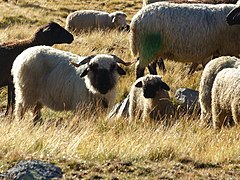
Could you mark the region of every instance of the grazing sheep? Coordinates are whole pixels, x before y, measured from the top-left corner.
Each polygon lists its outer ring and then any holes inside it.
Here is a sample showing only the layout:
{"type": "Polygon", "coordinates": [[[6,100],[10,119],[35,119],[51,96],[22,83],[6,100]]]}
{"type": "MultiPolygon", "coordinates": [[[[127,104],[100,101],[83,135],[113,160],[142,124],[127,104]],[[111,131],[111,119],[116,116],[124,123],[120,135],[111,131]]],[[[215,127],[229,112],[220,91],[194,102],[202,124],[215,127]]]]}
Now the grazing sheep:
{"type": "Polygon", "coordinates": [[[199,99],[201,110],[201,119],[205,122],[209,123],[210,122],[212,111],[211,113],[212,95],[212,90],[214,81],[218,73],[222,71],[223,69],[228,68],[236,68],[240,67],[240,59],[239,59],[235,57],[226,56],[222,56],[222,57],[217,58],[210,61],[206,66],[203,71],[200,82],[199,91],[199,99]]]}
{"type": "Polygon", "coordinates": [[[11,71],[12,65],[15,59],[21,52],[30,47],[38,45],[47,45],[51,46],[55,44],[66,43],[71,43],[73,40],[73,35],[56,23],[52,22],[51,22],[39,28],[33,35],[33,36],[28,39],[26,39],[19,41],[8,42],[0,44],[0,88],[6,86],[8,86],[8,100],[6,114],[7,115],[11,105],[13,109],[13,107],[15,96],[14,89],[12,81],[11,71]]]}
{"type": "Polygon", "coordinates": [[[114,55],[108,55],[102,54],[89,56],[83,60],[82,57],[71,53],[59,50],[46,46],[37,46],[28,49],[21,53],[16,59],[13,64],[12,73],[16,91],[16,115],[21,118],[22,118],[26,110],[33,107],[33,114],[35,115],[34,122],[36,122],[41,116],[40,109],[41,111],[42,106],[46,106],[56,111],[71,110],[75,110],[78,105],[102,103],[103,107],[107,108],[112,106],[115,100],[116,86],[119,75],[126,75],[125,71],[116,63],[121,63],[125,65],[130,65],[114,55]],[[78,63],[75,61],[81,61],[78,63]]]}
{"type": "Polygon", "coordinates": [[[173,115],[174,111],[174,108],[169,96],[168,92],[170,89],[168,85],[164,82],[162,81],[162,77],[158,75],[147,75],[143,77],[141,77],[135,81],[135,82],[132,86],[129,95],[129,99],[130,103],[129,106],[129,110],[130,120],[137,118],[142,115],[142,119],[144,120],[151,119],[160,119],[164,117],[173,115]]]}
{"type": "Polygon", "coordinates": [[[164,2],[151,4],[141,9],[132,19],[130,26],[130,45],[132,54],[140,57],[139,70],[143,69],[147,65],[160,57],[164,59],[168,59],[181,62],[192,62],[198,64],[200,63],[204,65],[210,60],[212,56],[229,55],[233,55],[237,56],[240,52],[240,33],[239,35],[240,27],[238,26],[229,26],[226,22],[226,15],[238,5],[232,4],[220,4],[216,5],[208,4],[179,4],[164,2]]]}
{"type": "Polygon", "coordinates": [[[213,126],[215,129],[219,129],[223,126],[224,122],[232,117],[235,124],[239,124],[240,122],[240,95],[239,97],[240,91],[239,93],[240,85],[240,69],[231,68],[228,68],[224,69],[218,73],[213,84],[212,91],[212,112],[213,126]]]}
{"type": "Polygon", "coordinates": [[[106,12],[99,11],[93,10],[79,10],[81,11],[76,11],[68,15],[66,19],[66,29],[77,32],[90,30],[99,29],[110,29],[117,28],[121,29],[128,28],[127,26],[126,17],[127,17],[125,13],[119,11],[111,13],[110,14],[106,12]]]}

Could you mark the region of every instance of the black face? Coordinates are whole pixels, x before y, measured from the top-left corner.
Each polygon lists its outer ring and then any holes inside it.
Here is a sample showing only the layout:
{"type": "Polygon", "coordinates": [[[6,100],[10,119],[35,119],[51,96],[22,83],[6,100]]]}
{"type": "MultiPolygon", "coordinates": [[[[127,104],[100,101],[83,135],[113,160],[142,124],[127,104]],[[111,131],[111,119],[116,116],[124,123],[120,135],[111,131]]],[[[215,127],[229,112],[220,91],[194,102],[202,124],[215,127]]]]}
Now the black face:
{"type": "Polygon", "coordinates": [[[71,43],[74,39],[72,34],[58,24],[53,22],[51,22],[45,26],[39,29],[39,30],[36,35],[36,39],[37,37],[39,41],[41,41],[43,42],[38,45],[47,45],[51,46],[55,44],[67,43],[71,43]]]}
{"type": "Polygon", "coordinates": [[[91,79],[91,82],[94,87],[102,94],[105,94],[114,87],[115,82],[116,83],[114,78],[113,77],[112,73],[105,69],[98,69],[95,67],[90,67],[93,72],[93,79],[91,79]]]}
{"type": "Polygon", "coordinates": [[[156,92],[159,90],[159,86],[155,83],[155,84],[148,83],[144,85],[143,88],[143,94],[145,98],[154,98],[156,96],[156,92]]]}

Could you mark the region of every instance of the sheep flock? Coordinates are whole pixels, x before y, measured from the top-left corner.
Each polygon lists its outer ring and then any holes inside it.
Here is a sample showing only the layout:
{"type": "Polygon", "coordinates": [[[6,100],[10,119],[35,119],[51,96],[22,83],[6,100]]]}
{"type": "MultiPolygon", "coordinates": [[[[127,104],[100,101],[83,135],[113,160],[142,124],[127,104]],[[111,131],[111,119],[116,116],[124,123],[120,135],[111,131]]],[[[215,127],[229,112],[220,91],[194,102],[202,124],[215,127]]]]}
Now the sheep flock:
{"type": "MultiPolygon", "coordinates": [[[[171,68],[166,69],[163,60],[192,64],[190,71],[194,73],[198,64],[202,64],[203,68],[198,88],[200,109],[199,122],[216,129],[221,129],[227,121],[233,120],[236,125],[240,122],[239,96],[240,76],[240,1],[221,1],[215,2],[207,1],[151,1],[143,0],[143,6],[131,17],[122,8],[112,12],[107,12],[103,10],[96,10],[82,9],[69,11],[61,25],[55,22],[50,22],[38,28],[30,38],[19,40],[0,42],[0,86],[8,86],[6,109],[3,116],[9,116],[13,119],[23,119],[27,111],[31,110],[34,125],[42,120],[42,108],[46,107],[55,111],[71,111],[75,114],[81,108],[87,107],[89,111],[101,111],[107,116],[114,109],[120,109],[115,104],[121,104],[116,98],[121,91],[119,86],[122,75],[129,76],[132,71],[136,79],[128,88],[124,102],[125,116],[122,120],[127,119],[129,123],[137,121],[171,122],[175,122],[181,114],[178,109],[178,105],[174,101],[174,97],[169,92],[174,85],[174,80],[165,79],[165,74],[170,72],[171,68]],[[122,42],[110,48],[109,53],[95,53],[98,47],[93,47],[89,54],[81,53],[81,48],[78,54],[71,50],[72,44],[78,36],[86,36],[97,31],[107,33],[114,30],[117,34],[126,34],[129,41],[124,50],[129,52],[129,59],[123,58],[121,54],[114,54],[114,47],[120,47],[122,42]],[[165,72],[156,70],[158,64],[165,72]],[[150,74],[143,73],[147,66],[150,74]],[[71,47],[67,52],[64,47],[71,47]],[[54,44],[60,44],[53,47],[54,44]]],[[[86,42],[82,39],[74,45],[94,42],[86,42]]],[[[191,80],[191,75],[186,73],[187,77],[191,80]]]]}

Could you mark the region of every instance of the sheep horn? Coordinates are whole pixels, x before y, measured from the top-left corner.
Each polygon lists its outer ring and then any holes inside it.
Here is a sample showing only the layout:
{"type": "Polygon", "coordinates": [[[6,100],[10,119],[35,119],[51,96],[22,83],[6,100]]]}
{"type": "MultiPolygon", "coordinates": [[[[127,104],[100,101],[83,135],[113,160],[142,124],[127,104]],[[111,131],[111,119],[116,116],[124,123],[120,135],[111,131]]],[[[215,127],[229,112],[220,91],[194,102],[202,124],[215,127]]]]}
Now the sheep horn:
{"type": "Polygon", "coordinates": [[[240,24],[240,16],[239,18],[240,14],[240,7],[236,7],[238,8],[235,8],[229,12],[229,13],[226,18],[226,20],[229,25],[240,24]]]}
{"type": "Polygon", "coordinates": [[[121,59],[115,55],[110,55],[113,56],[115,61],[118,63],[120,63],[126,66],[128,66],[134,63],[135,62],[126,62],[121,59]]]}
{"type": "Polygon", "coordinates": [[[90,55],[92,56],[88,56],[82,60],[78,63],[71,62],[74,66],[78,67],[87,63],[89,63],[90,60],[96,56],[97,55],[90,55]]]}

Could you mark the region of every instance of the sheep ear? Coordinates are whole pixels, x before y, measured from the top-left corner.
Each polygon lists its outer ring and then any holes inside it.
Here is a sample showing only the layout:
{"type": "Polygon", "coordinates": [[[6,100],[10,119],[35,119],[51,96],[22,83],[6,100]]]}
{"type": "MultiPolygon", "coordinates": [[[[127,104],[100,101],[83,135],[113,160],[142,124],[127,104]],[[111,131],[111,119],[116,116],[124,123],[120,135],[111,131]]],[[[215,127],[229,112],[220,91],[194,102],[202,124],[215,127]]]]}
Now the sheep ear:
{"type": "Polygon", "coordinates": [[[138,61],[132,62],[126,62],[124,61],[120,58],[113,54],[111,54],[111,55],[117,63],[120,63],[126,66],[128,66],[132,64],[137,62],[138,61]]]}
{"type": "Polygon", "coordinates": [[[238,8],[235,8],[229,12],[230,13],[226,16],[226,20],[229,25],[231,25],[240,24],[240,7],[236,7],[238,8]]]}
{"type": "Polygon", "coordinates": [[[42,32],[47,32],[51,30],[52,29],[48,26],[44,28],[42,32]]]}
{"type": "Polygon", "coordinates": [[[170,87],[164,82],[162,80],[159,84],[159,86],[160,88],[165,90],[168,91],[170,90],[170,87]]]}
{"type": "Polygon", "coordinates": [[[117,66],[117,72],[121,75],[126,75],[126,72],[119,66],[117,66]]]}
{"type": "Polygon", "coordinates": [[[80,77],[83,77],[87,75],[89,71],[89,68],[88,67],[84,69],[84,70],[80,75],[80,77]]]}
{"type": "Polygon", "coordinates": [[[92,56],[88,56],[83,59],[80,59],[80,62],[76,63],[77,62],[70,61],[70,63],[77,67],[78,67],[84,64],[89,63],[90,60],[96,56],[97,55],[90,55],[92,56]]]}
{"type": "Polygon", "coordinates": [[[134,86],[140,88],[144,85],[142,85],[142,81],[139,82],[134,86]]]}

